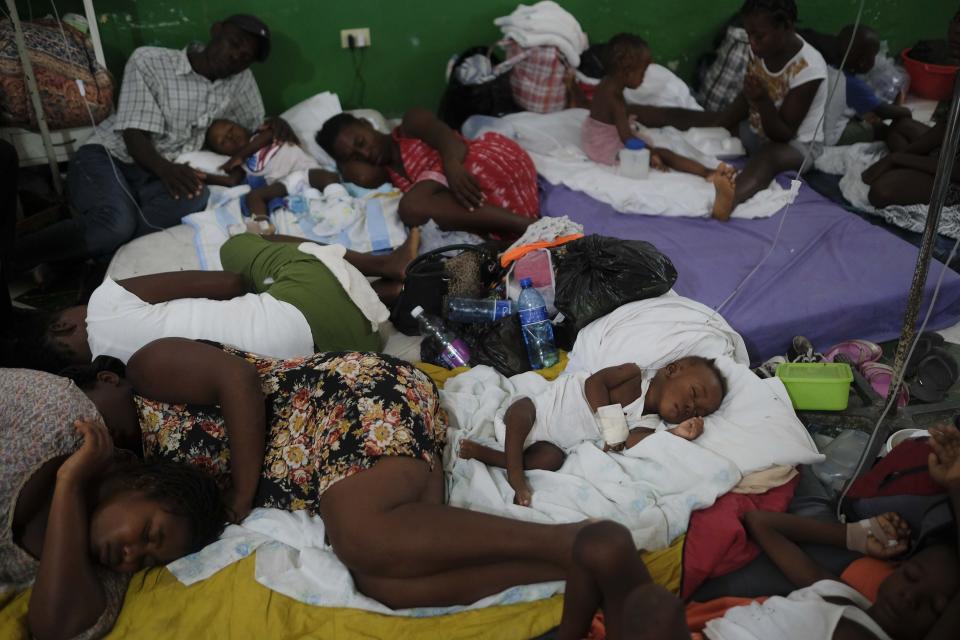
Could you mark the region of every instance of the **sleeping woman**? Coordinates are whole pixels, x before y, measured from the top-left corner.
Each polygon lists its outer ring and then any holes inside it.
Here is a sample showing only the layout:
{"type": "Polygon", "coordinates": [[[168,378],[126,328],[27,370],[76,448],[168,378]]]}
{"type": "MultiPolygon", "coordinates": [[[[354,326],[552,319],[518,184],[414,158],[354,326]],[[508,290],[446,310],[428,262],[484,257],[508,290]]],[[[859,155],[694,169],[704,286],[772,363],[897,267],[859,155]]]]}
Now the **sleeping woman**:
{"type": "MultiPolygon", "coordinates": [[[[287,361],[267,359],[213,344],[166,337],[144,347],[131,358],[125,371],[117,361],[103,358],[67,372],[78,386],[49,374],[0,369],[0,382],[23,401],[12,417],[4,405],[2,452],[3,491],[18,511],[13,530],[4,530],[3,557],[34,556],[10,581],[20,585],[37,576],[28,619],[36,637],[72,638],[96,623],[95,634],[108,630],[122,601],[123,584],[111,582],[101,565],[123,572],[172,561],[217,535],[224,511],[220,502],[205,498],[213,481],[196,490],[140,490],[145,483],[127,475],[118,482],[95,482],[109,465],[110,437],[121,446],[141,450],[146,460],[185,463],[210,471],[224,493],[229,519],[239,522],[255,505],[322,514],[332,548],[352,573],[358,590],[394,608],[467,604],[516,585],[563,579],[574,567],[575,543],[582,532],[625,553],[636,553],[627,530],[611,523],[534,524],[446,506],[441,456],[446,436],[446,417],[431,379],[408,363],[373,353],[324,353],[287,361]],[[63,463],[64,455],[76,451],[76,440],[55,440],[44,454],[34,452],[37,431],[26,431],[33,424],[66,431],[76,416],[89,416],[80,453],[63,463]],[[36,464],[9,466],[25,451],[35,453],[36,464]],[[211,520],[217,524],[194,525],[191,517],[211,520]],[[16,495],[21,484],[32,493],[16,495]],[[95,428],[102,420],[109,432],[95,428]],[[50,384],[35,384],[42,375],[50,384]]],[[[582,577],[614,607],[622,603],[621,582],[599,584],[589,575],[582,577]]],[[[571,638],[586,631],[564,622],[571,638]]]]}
{"type": "Polygon", "coordinates": [[[337,161],[344,178],[365,187],[375,187],[389,181],[405,193],[399,205],[400,218],[409,226],[419,226],[432,219],[441,230],[460,230],[484,236],[518,237],[539,216],[539,200],[536,173],[532,160],[520,146],[500,134],[489,132],[474,140],[465,140],[424,108],[413,108],[405,114],[401,125],[389,135],[377,132],[369,122],[344,113],[329,119],[317,135],[317,142],[337,161]]]}

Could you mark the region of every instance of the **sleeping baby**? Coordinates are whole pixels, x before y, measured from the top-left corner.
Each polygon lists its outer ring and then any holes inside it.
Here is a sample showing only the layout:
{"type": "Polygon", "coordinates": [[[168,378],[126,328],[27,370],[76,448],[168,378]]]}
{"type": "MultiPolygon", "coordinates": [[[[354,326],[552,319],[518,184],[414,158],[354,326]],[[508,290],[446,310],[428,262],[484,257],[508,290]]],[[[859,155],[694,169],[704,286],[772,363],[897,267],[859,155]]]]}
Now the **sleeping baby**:
{"type": "Polygon", "coordinates": [[[502,418],[503,432],[497,434],[505,449],[500,451],[466,439],[460,443],[459,456],[506,469],[508,481],[515,492],[514,503],[529,507],[532,493],[523,470],[536,469],[555,471],[562,465],[566,451],[581,443],[602,436],[607,450],[630,448],[655,431],[661,420],[674,425],[668,432],[688,440],[694,440],[703,433],[703,417],[718,410],[726,393],[726,381],[712,360],[696,356],[689,356],[675,361],[656,371],[645,371],[631,363],[606,368],[594,374],[583,373],[565,374],[550,383],[548,391],[533,398],[519,397],[507,409],[502,418]]]}
{"type": "Polygon", "coordinates": [[[319,163],[298,145],[275,140],[273,132],[269,127],[263,127],[254,134],[237,123],[226,119],[216,119],[209,127],[206,134],[206,146],[216,153],[231,157],[220,168],[228,173],[224,176],[197,172],[207,184],[223,186],[235,186],[242,183],[245,175],[262,176],[268,185],[297,171],[307,171],[320,167],[319,163]]]}

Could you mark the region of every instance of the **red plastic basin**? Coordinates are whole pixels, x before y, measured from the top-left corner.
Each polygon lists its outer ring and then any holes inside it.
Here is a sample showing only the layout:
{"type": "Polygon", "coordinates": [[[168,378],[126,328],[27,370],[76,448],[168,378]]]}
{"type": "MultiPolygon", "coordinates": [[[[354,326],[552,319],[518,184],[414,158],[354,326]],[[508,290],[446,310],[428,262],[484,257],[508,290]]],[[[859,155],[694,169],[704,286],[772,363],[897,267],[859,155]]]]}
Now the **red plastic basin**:
{"type": "Polygon", "coordinates": [[[951,65],[940,65],[921,62],[914,59],[909,56],[911,48],[907,48],[900,53],[904,66],[910,77],[910,91],[919,97],[937,100],[947,100],[951,98],[955,77],[960,67],[951,65]]]}

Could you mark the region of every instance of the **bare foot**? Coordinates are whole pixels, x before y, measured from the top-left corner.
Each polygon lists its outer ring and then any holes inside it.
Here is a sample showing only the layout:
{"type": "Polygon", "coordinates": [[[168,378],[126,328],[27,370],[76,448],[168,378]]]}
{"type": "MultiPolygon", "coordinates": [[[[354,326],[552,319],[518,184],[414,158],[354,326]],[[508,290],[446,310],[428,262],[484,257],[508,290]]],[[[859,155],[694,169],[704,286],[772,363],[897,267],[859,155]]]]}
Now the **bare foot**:
{"type": "Polygon", "coordinates": [[[476,458],[484,446],[474,441],[468,439],[464,439],[460,442],[458,454],[460,458],[467,460],[476,458]]]}
{"type": "Polygon", "coordinates": [[[733,200],[735,192],[735,186],[733,178],[729,175],[716,170],[707,177],[707,180],[713,184],[715,188],[715,199],[712,211],[712,217],[716,219],[725,221],[729,219],[733,209],[733,200]]]}
{"type": "Polygon", "coordinates": [[[521,506],[529,507],[532,501],[532,491],[529,486],[524,483],[525,485],[515,491],[514,504],[521,506]]]}
{"type": "Polygon", "coordinates": [[[728,177],[735,182],[735,179],[737,172],[735,168],[727,163],[721,162],[714,171],[728,177]]]}
{"type": "Polygon", "coordinates": [[[407,266],[417,257],[421,239],[421,233],[419,227],[412,227],[409,232],[407,239],[387,257],[386,264],[384,268],[384,276],[396,281],[400,282],[404,281],[407,266]]]}

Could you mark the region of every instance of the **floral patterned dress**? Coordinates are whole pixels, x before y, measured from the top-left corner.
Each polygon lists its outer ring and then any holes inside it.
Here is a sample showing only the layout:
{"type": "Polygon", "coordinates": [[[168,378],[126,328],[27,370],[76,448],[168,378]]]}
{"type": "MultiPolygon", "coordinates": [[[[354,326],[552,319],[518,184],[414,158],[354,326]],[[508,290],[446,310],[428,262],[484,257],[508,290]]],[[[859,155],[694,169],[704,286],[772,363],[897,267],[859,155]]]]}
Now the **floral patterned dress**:
{"type": "MultiPolygon", "coordinates": [[[[408,456],[423,459],[431,465],[441,460],[446,437],[447,419],[432,379],[409,363],[379,353],[320,353],[292,360],[274,360],[218,345],[226,352],[243,358],[257,366],[267,406],[266,450],[255,505],[290,510],[306,509],[317,514],[319,500],[323,493],[336,482],[371,467],[381,456],[408,456]]],[[[185,462],[203,467],[216,476],[223,486],[229,485],[230,455],[224,422],[218,407],[163,403],[136,396],[146,458],[185,462]]]]}

